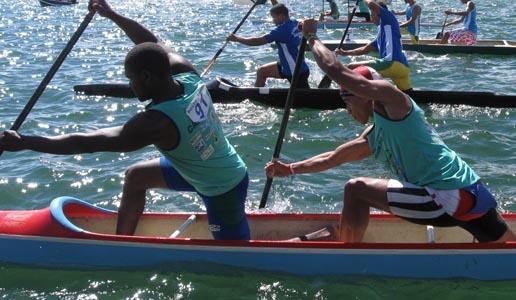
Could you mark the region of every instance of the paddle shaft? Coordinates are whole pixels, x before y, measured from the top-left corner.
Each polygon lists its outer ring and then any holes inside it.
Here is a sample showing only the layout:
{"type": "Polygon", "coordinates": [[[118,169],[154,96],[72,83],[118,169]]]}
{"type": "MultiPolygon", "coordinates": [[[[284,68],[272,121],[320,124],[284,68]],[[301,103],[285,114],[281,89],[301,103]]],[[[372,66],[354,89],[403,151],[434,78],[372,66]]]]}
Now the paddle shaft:
{"type": "Polygon", "coordinates": [[[171,234],[169,238],[176,238],[186,230],[196,219],[196,215],[191,215],[180,227],[171,234]]]}
{"type": "Polygon", "coordinates": [[[442,26],[441,33],[441,38],[443,35],[446,24],[448,16],[448,14],[446,14],[445,19],[442,26]]]}
{"type": "MultiPolygon", "coordinates": [[[[207,73],[211,68],[214,64],[219,55],[222,53],[223,49],[227,46],[228,42],[227,40],[226,40],[222,47],[218,50],[214,56],[210,61],[207,66],[203,71],[201,74],[201,78],[202,77],[207,74],[207,73]]],[[[259,3],[261,1],[257,0],[256,0],[253,5],[234,30],[233,30],[232,34],[235,34],[240,28],[254,9],[259,3]]]]}
{"type": "MultiPolygon", "coordinates": [[[[301,43],[299,51],[296,60],[296,62],[291,84],[288,92],[283,115],[277,140],[273,155],[273,161],[279,158],[280,153],[286,131],[290,113],[290,109],[292,105],[294,98],[294,93],[299,81],[300,77],[300,73],[306,47],[307,42],[305,37],[302,37],[301,43]]],[[[273,179],[272,177],[268,177],[266,182],[260,203],[259,208],[263,208],[265,207],[272,183],[273,179]]]]}
{"type": "MultiPolygon", "coordinates": [[[[351,24],[352,20],[354,16],[360,0],[356,0],[355,5],[353,8],[351,15],[348,20],[345,30],[338,47],[339,50],[342,46],[351,24]]],[[[320,82],[318,86],[318,88],[327,88],[331,85],[331,80],[328,75],[325,74],[323,78],[320,82]]]]}
{"type": "MultiPolygon", "coordinates": [[[[95,11],[93,11],[88,13],[82,22],[65,47],[54,62],[50,69],[41,82],[28,102],[22,111],[19,115],[10,129],[17,131],[21,126],[37,101],[44,91],[47,86],[62,64],[65,59],[72,49],[95,15],[95,11]]],[[[4,151],[1,150],[0,149],[0,157],[4,151]]]]}

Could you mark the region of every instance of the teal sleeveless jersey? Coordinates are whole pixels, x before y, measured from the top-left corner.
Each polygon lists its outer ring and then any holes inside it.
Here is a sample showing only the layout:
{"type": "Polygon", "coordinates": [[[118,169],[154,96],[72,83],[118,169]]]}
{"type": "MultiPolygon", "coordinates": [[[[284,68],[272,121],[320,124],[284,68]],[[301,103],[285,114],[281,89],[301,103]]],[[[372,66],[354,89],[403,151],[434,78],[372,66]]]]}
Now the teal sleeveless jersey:
{"type": "Polygon", "coordinates": [[[435,189],[448,190],[463,188],[476,182],[480,179],[475,172],[452,150],[446,146],[432,126],[425,120],[424,113],[411,98],[412,110],[403,120],[395,121],[389,120],[374,111],[374,127],[368,135],[368,142],[371,148],[374,158],[381,162],[401,180],[420,186],[427,186],[435,189]]]}
{"type": "Polygon", "coordinates": [[[234,188],[245,177],[247,170],[246,165],[226,138],[223,133],[221,125],[212,103],[211,97],[205,85],[197,74],[191,73],[183,73],[173,77],[184,86],[184,94],[179,98],[170,100],[157,104],[151,103],[146,109],[159,111],[171,119],[177,126],[179,133],[179,144],[175,149],[171,150],[158,149],[172,164],[179,174],[201,194],[207,196],[215,196],[223,194],[234,188]]]}

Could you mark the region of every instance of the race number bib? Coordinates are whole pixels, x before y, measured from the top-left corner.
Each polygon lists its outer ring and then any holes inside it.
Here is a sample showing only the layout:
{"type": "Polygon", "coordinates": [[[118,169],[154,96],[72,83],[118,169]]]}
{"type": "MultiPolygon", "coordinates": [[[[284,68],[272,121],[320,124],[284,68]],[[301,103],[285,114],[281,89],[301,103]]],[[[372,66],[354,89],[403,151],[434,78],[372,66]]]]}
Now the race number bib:
{"type": "Polygon", "coordinates": [[[204,121],[208,117],[209,113],[209,109],[211,104],[211,98],[205,86],[203,86],[200,91],[195,97],[195,98],[186,109],[186,113],[192,122],[197,123],[204,121]]]}

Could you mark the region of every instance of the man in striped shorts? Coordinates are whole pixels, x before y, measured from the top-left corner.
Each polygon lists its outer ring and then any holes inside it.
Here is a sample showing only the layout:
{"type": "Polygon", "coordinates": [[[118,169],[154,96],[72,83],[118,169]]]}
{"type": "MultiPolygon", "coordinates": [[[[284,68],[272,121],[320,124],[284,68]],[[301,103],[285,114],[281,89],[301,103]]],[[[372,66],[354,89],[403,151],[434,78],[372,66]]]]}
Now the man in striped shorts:
{"type": "Polygon", "coordinates": [[[480,242],[503,242],[516,239],[514,234],[503,220],[496,209],[496,200],[472,168],[444,143],[432,126],[426,121],[423,110],[408,96],[380,77],[373,69],[365,66],[351,70],[342,65],[336,57],[316,36],[316,23],[313,19],[302,22],[303,32],[308,41],[315,59],[320,67],[330,78],[341,86],[341,96],[346,105],[349,114],[360,123],[366,124],[372,116],[373,122],[356,138],[341,145],[335,149],[304,160],[287,164],[279,161],[270,162],[266,166],[266,173],[268,177],[277,176],[282,177],[300,173],[320,172],[349,162],[361,160],[370,157],[385,165],[397,179],[389,179],[362,177],[352,179],[347,182],[344,189],[344,202],[340,223],[340,240],[347,242],[361,242],[368,225],[370,207],[389,212],[414,223],[438,226],[458,226],[468,231],[480,242]]]}

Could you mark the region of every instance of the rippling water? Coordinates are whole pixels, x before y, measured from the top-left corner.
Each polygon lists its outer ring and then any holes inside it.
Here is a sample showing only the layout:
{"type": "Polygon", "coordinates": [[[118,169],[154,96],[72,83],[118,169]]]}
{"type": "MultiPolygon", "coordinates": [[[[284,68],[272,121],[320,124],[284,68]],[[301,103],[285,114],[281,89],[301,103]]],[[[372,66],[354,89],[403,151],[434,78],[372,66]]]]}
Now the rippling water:
{"type": "MultiPolygon", "coordinates": [[[[449,297],[508,297],[514,293],[514,282],[482,283],[470,280],[427,281],[389,279],[374,277],[297,277],[232,269],[214,270],[192,270],[186,267],[164,272],[104,272],[37,270],[4,265],[0,269],[0,294],[7,298],[55,298],[78,299],[117,298],[232,298],[340,298],[344,296],[360,299],[420,296],[422,290],[428,291],[428,299],[442,294],[449,297]]],[[[72,88],[75,84],[125,81],[122,62],[132,43],[110,22],[97,15],[85,32],[28,117],[21,130],[25,134],[50,135],[121,125],[144,106],[133,100],[74,95],[72,88]]],[[[31,152],[5,153],[0,158],[0,209],[28,209],[45,207],[56,196],[72,195],[107,208],[116,209],[119,202],[124,170],[133,163],[158,156],[157,151],[149,147],[136,152],[119,154],[104,153],[69,156],[55,156],[31,152]]],[[[0,128],[8,129],[87,12],[85,1],[70,7],[40,7],[36,1],[9,2],[0,0],[0,128]]],[[[432,105],[423,107],[428,118],[449,145],[471,164],[498,197],[502,210],[516,212],[516,111],[512,109],[457,107],[432,105]]],[[[129,1],[113,1],[115,8],[145,25],[202,69],[249,8],[229,1],[129,1]]],[[[414,85],[421,89],[482,90],[516,95],[515,79],[516,59],[511,57],[463,55],[429,55],[408,53],[414,85]]],[[[282,111],[245,102],[240,104],[217,105],[225,131],[249,167],[251,179],[248,210],[255,211],[264,185],[263,165],[271,158],[282,111]]],[[[338,212],[341,207],[343,183],[354,176],[386,176],[371,160],[348,165],[320,174],[296,176],[285,180],[275,179],[267,210],[277,212],[338,212]]],[[[358,134],[362,129],[343,110],[331,111],[294,110],[281,156],[286,160],[298,160],[333,148],[358,134]]],[[[233,44],[226,47],[208,77],[222,76],[242,85],[253,85],[257,65],[277,60],[275,50],[268,46],[254,48],[233,44]]],[[[479,38],[516,40],[515,9],[505,1],[478,2],[479,38]]],[[[202,201],[193,195],[156,191],[149,194],[146,209],[150,211],[203,211],[202,201]]],[[[444,7],[461,8],[460,2],[432,1],[424,2],[424,22],[442,23],[444,7]]],[[[296,17],[314,15],[320,8],[320,1],[289,1],[296,17]]],[[[239,30],[243,36],[266,34],[272,27],[271,23],[247,23],[239,30]]],[[[311,83],[314,87],[323,76],[308,53],[312,74],[311,83]]],[[[267,19],[268,7],[260,6],[250,17],[254,20],[267,19]]],[[[340,38],[342,29],[318,33],[323,37],[340,38]]],[[[357,30],[355,36],[370,37],[374,35],[374,30],[357,30]]],[[[432,37],[438,29],[427,28],[423,36],[432,37]]],[[[284,82],[271,80],[270,85],[286,86],[284,82]]],[[[400,9],[403,3],[397,2],[394,7],[400,9]]]]}

